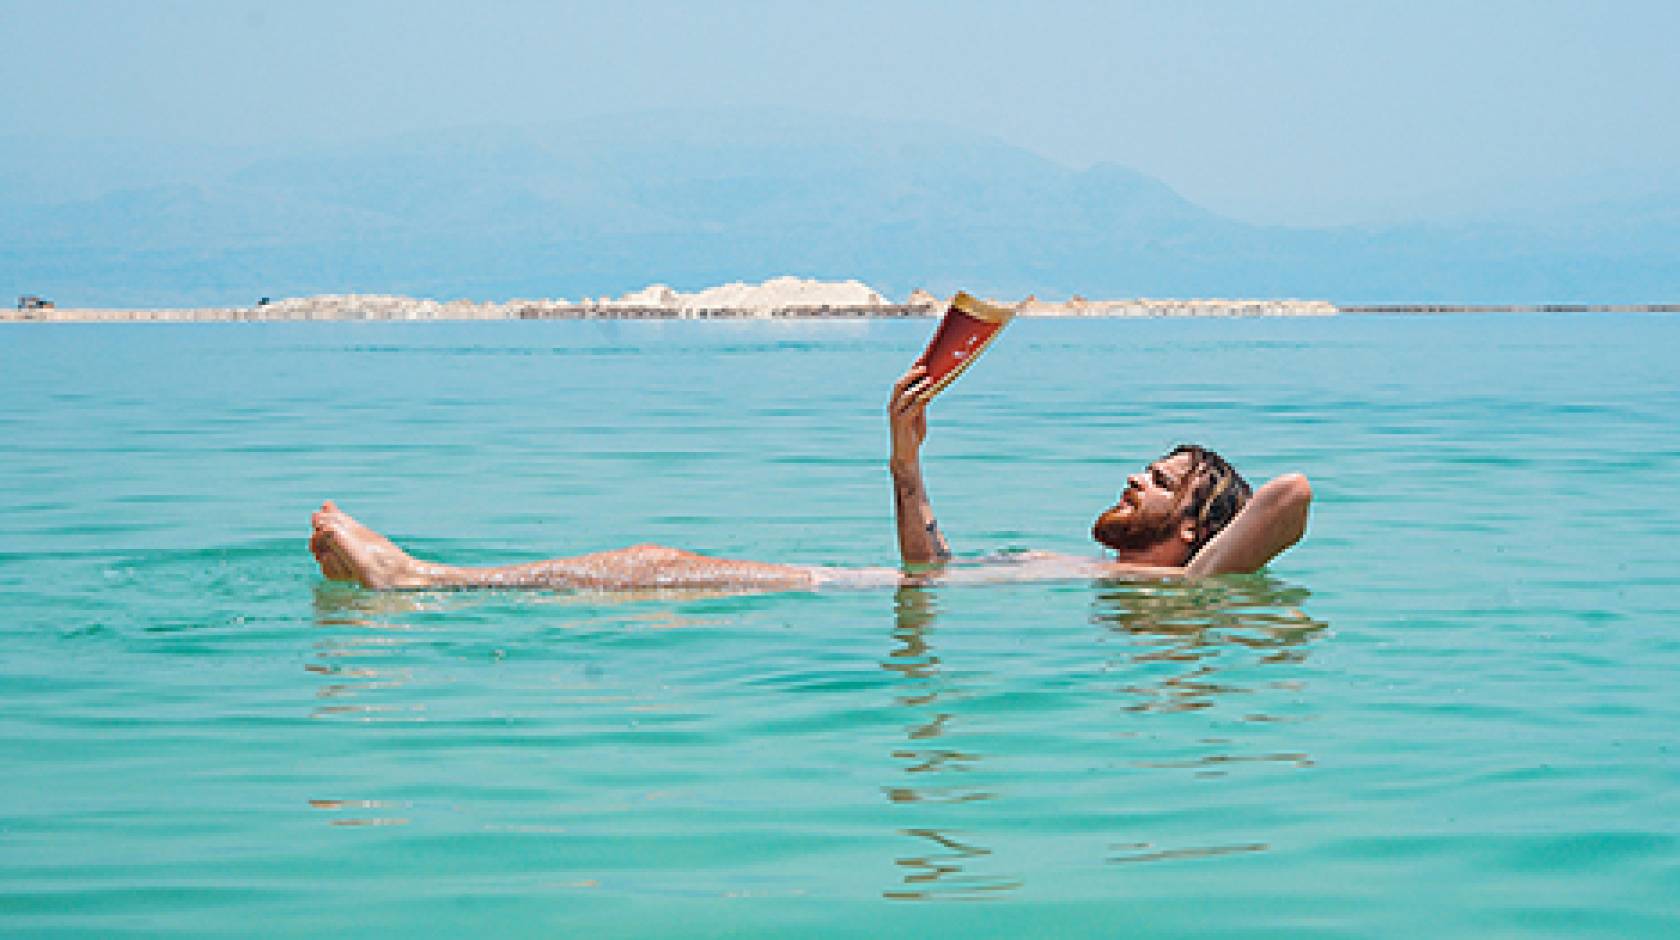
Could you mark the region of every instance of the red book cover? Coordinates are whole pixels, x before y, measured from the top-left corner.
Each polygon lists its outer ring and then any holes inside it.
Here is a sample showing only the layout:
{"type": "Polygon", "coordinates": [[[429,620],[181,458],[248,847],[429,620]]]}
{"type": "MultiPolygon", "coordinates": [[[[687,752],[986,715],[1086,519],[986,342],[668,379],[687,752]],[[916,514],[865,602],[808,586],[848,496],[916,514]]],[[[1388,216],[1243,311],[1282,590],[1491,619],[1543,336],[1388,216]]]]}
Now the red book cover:
{"type": "Polygon", "coordinates": [[[1014,315],[1014,310],[985,303],[960,291],[954,298],[935,331],[926,349],[916,361],[917,365],[927,366],[933,383],[922,396],[923,401],[930,400],[951,383],[974,361],[982,354],[1014,315]]]}

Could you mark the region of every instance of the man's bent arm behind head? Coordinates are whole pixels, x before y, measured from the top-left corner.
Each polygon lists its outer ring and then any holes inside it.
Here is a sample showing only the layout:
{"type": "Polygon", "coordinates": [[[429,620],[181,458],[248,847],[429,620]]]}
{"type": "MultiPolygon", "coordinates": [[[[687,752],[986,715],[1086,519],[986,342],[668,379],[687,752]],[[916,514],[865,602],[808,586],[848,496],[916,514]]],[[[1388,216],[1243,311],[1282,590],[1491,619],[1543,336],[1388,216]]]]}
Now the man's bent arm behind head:
{"type": "Polygon", "coordinates": [[[1308,479],[1302,474],[1286,474],[1270,481],[1256,491],[1234,520],[1191,559],[1184,572],[1186,577],[1203,577],[1231,573],[1252,573],[1303,538],[1306,529],[1312,493],[1308,479]]]}

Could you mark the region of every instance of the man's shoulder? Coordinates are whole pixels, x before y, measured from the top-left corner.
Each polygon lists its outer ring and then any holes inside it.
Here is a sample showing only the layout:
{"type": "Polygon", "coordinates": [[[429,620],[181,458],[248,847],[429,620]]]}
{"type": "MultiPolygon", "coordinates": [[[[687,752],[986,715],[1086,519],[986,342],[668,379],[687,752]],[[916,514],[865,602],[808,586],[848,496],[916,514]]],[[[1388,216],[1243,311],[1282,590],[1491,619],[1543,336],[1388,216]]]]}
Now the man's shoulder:
{"type": "Polygon", "coordinates": [[[1116,579],[1133,580],[1180,578],[1185,575],[1186,569],[1181,566],[1165,566],[1141,564],[1106,559],[1099,563],[1103,570],[1103,576],[1116,579]]]}
{"type": "Polygon", "coordinates": [[[1096,577],[1152,578],[1181,576],[1185,570],[1181,567],[1162,566],[1119,561],[1110,557],[1077,555],[1041,550],[1009,552],[987,557],[982,563],[1011,564],[1044,568],[1061,568],[1073,573],[1086,574],[1096,577]]]}

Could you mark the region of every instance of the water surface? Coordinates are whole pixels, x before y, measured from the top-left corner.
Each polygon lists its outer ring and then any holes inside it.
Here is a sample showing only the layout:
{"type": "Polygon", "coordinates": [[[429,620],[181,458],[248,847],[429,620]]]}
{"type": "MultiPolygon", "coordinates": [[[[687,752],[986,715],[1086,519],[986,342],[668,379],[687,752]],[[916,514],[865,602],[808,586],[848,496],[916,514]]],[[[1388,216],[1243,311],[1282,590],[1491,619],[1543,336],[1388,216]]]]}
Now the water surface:
{"type": "Polygon", "coordinates": [[[724,555],[815,564],[884,565],[894,553],[881,401],[930,328],[920,322],[19,325],[0,330],[0,759],[0,932],[15,935],[461,935],[1078,935],[1672,935],[1679,927],[1680,511],[1671,493],[1680,474],[1680,319],[1653,316],[1534,316],[1297,320],[1022,321],[934,407],[926,473],[943,526],[961,554],[1025,548],[1088,552],[1087,527],[1133,468],[1182,440],[1212,444],[1255,480],[1306,471],[1318,495],[1309,539],[1260,575],[1192,585],[1061,583],[630,601],[540,593],[379,595],[321,582],[304,547],[309,511],[328,496],[418,553],[461,564],[509,561],[656,541],[724,555]]]}

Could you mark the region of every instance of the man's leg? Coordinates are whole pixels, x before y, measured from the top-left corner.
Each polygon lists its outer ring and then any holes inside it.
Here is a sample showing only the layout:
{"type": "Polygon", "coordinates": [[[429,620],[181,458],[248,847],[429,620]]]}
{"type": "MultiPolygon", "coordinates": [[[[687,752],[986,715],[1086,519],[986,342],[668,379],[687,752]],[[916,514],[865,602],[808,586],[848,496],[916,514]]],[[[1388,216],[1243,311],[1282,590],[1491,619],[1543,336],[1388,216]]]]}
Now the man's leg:
{"type": "Polygon", "coordinates": [[[479,588],[542,588],[612,590],[650,589],[797,590],[814,587],[818,577],[810,568],[714,558],[663,546],[641,545],[619,550],[525,564],[482,568],[448,566],[417,560],[328,501],[312,516],[313,532],[309,546],[327,579],[352,581],[373,589],[479,588]]]}

